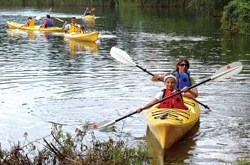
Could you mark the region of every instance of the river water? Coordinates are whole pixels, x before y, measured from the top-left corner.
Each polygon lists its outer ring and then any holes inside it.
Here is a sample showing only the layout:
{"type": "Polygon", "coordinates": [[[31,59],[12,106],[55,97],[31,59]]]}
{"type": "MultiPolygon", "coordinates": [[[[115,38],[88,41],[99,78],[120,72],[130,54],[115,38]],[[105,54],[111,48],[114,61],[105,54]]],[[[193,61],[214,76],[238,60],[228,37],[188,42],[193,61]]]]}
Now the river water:
{"type": "MultiPolygon", "coordinates": [[[[0,8],[0,75],[0,141],[3,148],[9,147],[11,142],[23,141],[23,134],[27,131],[29,140],[34,140],[50,134],[51,122],[63,124],[66,130],[72,131],[84,122],[97,122],[105,120],[113,120],[133,111],[137,108],[145,105],[163,87],[161,83],[152,82],[149,75],[137,68],[119,63],[110,56],[110,48],[115,46],[125,51],[130,55],[134,62],[152,72],[164,72],[173,69],[175,61],[181,57],[189,58],[191,66],[190,70],[197,83],[212,76],[219,69],[230,62],[241,61],[244,67],[241,73],[225,81],[211,81],[198,87],[199,95],[198,100],[209,106],[212,110],[210,111],[201,106],[201,113],[200,124],[191,131],[190,135],[164,154],[155,151],[154,155],[158,155],[156,164],[168,164],[176,162],[190,164],[233,164],[239,159],[250,159],[250,117],[249,104],[250,92],[250,37],[244,36],[224,36],[219,33],[220,19],[207,16],[199,16],[187,11],[170,11],[166,9],[160,11],[125,8],[110,9],[104,8],[95,10],[96,20],[96,30],[100,32],[99,40],[95,43],[82,43],[65,40],[62,35],[58,34],[51,35],[40,32],[30,32],[19,30],[7,30],[6,21],[25,22],[27,16],[46,16],[48,9],[44,8],[0,8]]],[[[117,129],[122,131],[124,135],[133,140],[144,139],[146,132],[145,111],[116,124],[117,129]]],[[[54,17],[69,21],[72,16],[76,16],[79,23],[83,23],[80,16],[82,9],[73,7],[53,8],[50,14],[54,17]]],[[[114,133],[96,131],[96,135],[101,137],[114,133]]],[[[62,23],[55,20],[56,25],[61,27],[62,23]]]]}

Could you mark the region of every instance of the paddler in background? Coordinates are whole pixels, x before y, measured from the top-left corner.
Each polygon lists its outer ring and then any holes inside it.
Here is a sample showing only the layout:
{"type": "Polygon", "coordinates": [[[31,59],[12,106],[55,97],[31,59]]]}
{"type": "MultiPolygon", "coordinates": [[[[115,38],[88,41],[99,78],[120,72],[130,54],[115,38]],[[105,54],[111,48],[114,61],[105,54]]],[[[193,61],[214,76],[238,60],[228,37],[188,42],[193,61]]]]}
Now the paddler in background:
{"type": "Polygon", "coordinates": [[[51,15],[47,14],[45,20],[44,18],[42,25],[41,23],[40,28],[44,28],[53,27],[53,21],[50,16],[51,15]]]}
{"type": "Polygon", "coordinates": [[[67,21],[65,22],[62,28],[63,30],[69,33],[76,32],[80,32],[80,27],[81,27],[76,21],[76,17],[72,17],[71,22],[70,24],[67,24],[67,21]]]}
{"type": "MultiPolygon", "coordinates": [[[[26,22],[23,26],[35,26],[35,20],[30,16],[29,16],[27,21],[26,22]]],[[[21,25],[21,27],[22,27],[22,26],[21,25]]]]}

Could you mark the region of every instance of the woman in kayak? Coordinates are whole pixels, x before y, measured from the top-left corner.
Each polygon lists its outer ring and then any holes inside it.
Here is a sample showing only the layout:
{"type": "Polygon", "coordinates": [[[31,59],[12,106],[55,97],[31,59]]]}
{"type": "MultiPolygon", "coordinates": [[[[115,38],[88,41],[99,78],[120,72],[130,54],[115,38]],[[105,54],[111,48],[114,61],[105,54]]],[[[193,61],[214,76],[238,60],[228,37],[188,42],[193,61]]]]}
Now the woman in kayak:
{"type": "Polygon", "coordinates": [[[50,16],[51,15],[47,14],[46,17],[43,22],[41,26],[39,27],[42,28],[53,27],[53,21],[50,16]]]}
{"type": "MultiPolygon", "coordinates": [[[[155,96],[153,100],[149,102],[146,106],[152,105],[153,104],[171,95],[178,93],[179,91],[176,87],[177,80],[175,76],[171,74],[170,74],[164,77],[164,83],[166,87],[155,96]]],[[[170,108],[185,109],[186,111],[187,107],[184,104],[183,99],[181,94],[178,94],[161,102],[158,106],[158,108],[170,108]]],[[[142,111],[141,108],[139,108],[136,110],[138,113],[142,111]]],[[[183,88],[183,91],[186,91],[187,89],[188,88],[183,88]]]]}
{"type": "MultiPolygon", "coordinates": [[[[190,76],[190,71],[188,70],[190,66],[189,62],[187,59],[181,58],[176,63],[176,67],[174,72],[171,73],[176,77],[177,81],[176,86],[177,89],[181,90],[185,87],[189,87],[195,84],[195,83],[194,79],[190,76]]],[[[198,97],[198,91],[196,87],[195,87],[183,93],[183,96],[194,99],[194,98],[198,97]]],[[[155,81],[163,80],[164,76],[165,75],[154,74],[154,78],[153,76],[152,80],[155,81]]],[[[168,72],[167,74],[169,74],[168,72]]]]}

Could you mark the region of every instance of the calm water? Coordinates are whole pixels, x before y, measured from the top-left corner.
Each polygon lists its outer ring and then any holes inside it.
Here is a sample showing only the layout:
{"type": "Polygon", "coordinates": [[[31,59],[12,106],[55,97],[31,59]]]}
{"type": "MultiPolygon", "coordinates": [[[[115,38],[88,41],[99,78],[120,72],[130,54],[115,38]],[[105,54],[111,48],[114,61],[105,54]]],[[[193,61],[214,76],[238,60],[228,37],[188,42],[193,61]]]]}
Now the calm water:
{"type": "MultiPolygon", "coordinates": [[[[153,72],[161,72],[174,69],[174,62],[181,57],[185,57],[190,60],[192,73],[197,82],[210,77],[217,70],[229,63],[240,60],[244,65],[243,72],[229,80],[220,82],[212,81],[198,87],[200,95],[198,99],[210,107],[212,111],[207,110],[201,106],[201,113],[200,124],[191,131],[190,135],[163,155],[161,151],[153,149],[154,155],[158,155],[156,164],[179,162],[190,164],[218,164],[233,163],[239,158],[249,159],[250,151],[250,117],[249,104],[250,90],[250,37],[227,37],[218,33],[220,24],[219,19],[205,16],[201,17],[188,12],[184,13],[180,11],[155,11],[147,10],[143,11],[130,9],[96,9],[96,28],[100,33],[100,37],[97,43],[82,43],[65,40],[61,34],[54,35],[37,32],[29,32],[18,30],[7,30],[6,21],[24,22],[28,16],[45,16],[48,9],[42,8],[10,8],[6,9],[0,8],[0,75],[0,141],[3,147],[9,147],[9,141],[23,141],[23,133],[27,132],[30,141],[50,134],[51,122],[63,123],[66,130],[72,131],[86,121],[91,122],[97,122],[105,120],[112,120],[143,106],[163,87],[161,83],[155,83],[150,80],[151,77],[137,68],[120,64],[109,55],[110,47],[115,46],[128,52],[135,63],[153,72]]],[[[122,130],[132,141],[143,138],[146,134],[145,112],[116,124],[117,130],[122,130]]],[[[80,15],[82,8],[53,8],[51,15],[69,21],[71,16],[76,16],[81,24],[80,15]]],[[[97,137],[103,137],[114,134],[96,131],[97,137]]],[[[62,23],[55,20],[56,25],[61,27],[62,23]]]]}

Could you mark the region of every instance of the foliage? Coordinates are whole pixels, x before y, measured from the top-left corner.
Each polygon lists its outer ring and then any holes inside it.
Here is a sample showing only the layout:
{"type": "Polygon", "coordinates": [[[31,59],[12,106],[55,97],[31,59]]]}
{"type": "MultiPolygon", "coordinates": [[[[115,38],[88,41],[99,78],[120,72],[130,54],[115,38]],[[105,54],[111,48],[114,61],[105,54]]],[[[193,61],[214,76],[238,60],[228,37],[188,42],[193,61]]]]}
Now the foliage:
{"type": "Polygon", "coordinates": [[[22,146],[21,145],[20,141],[9,150],[4,150],[0,149],[0,164],[63,164],[72,165],[70,164],[79,165],[84,165],[93,164],[98,165],[117,164],[115,165],[124,164],[141,164],[149,162],[149,158],[147,150],[145,144],[140,144],[136,147],[129,147],[127,141],[121,140],[116,141],[110,138],[106,141],[102,142],[96,139],[93,131],[89,130],[89,128],[85,126],[81,129],[77,128],[74,135],[62,131],[62,127],[59,125],[54,125],[51,134],[51,142],[49,142],[44,138],[40,138],[44,140],[43,147],[40,147],[41,149],[34,144],[39,142],[38,141],[32,142],[27,141],[27,133],[25,136],[25,141],[28,143],[22,146]],[[91,135],[91,145],[87,146],[84,142],[87,135],[91,135]]]}
{"type": "Polygon", "coordinates": [[[222,22],[221,29],[222,30],[229,32],[232,34],[250,34],[250,1],[248,0],[233,0],[226,6],[225,6],[223,14],[221,21],[222,22]]]}
{"type": "Polygon", "coordinates": [[[237,160],[237,165],[250,165],[250,161],[244,160],[239,160],[241,159],[237,160]]]}
{"type": "Polygon", "coordinates": [[[205,12],[207,12],[215,16],[217,16],[219,12],[220,13],[223,9],[223,8],[227,3],[231,1],[232,0],[191,0],[188,5],[187,7],[190,8],[198,10],[205,12]]]}

